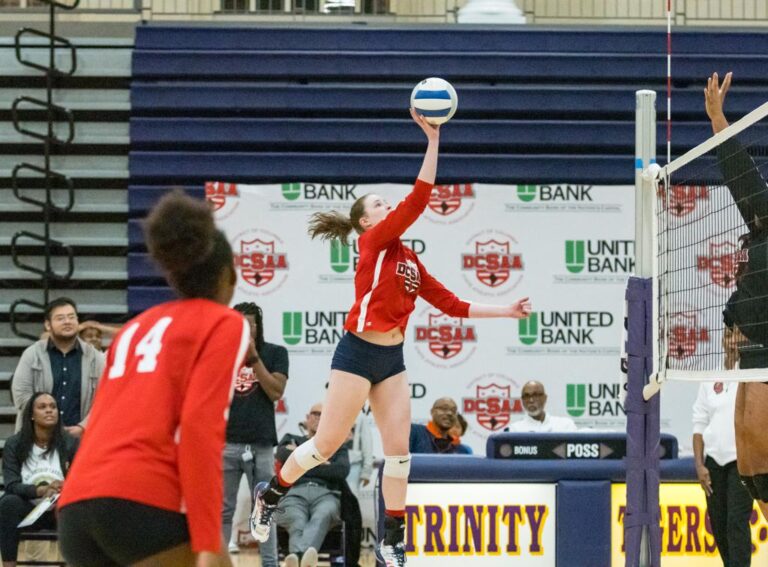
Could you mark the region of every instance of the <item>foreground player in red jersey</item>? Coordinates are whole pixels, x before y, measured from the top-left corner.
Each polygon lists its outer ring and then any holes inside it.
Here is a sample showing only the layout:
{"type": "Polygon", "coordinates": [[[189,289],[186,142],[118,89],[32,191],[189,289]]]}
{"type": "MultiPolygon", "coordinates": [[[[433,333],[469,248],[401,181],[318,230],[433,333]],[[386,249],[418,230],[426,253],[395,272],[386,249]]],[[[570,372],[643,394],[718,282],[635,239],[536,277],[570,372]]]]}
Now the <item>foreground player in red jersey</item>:
{"type": "Polygon", "coordinates": [[[231,565],[222,538],[222,458],[226,419],[235,377],[249,344],[250,330],[243,316],[227,307],[232,297],[236,280],[231,249],[223,233],[217,230],[207,204],[175,192],[163,198],[146,219],[147,246],[181,299],[158,305],[127,323],[116,337],[107,357],[105,373],[98,390],[85,435],[60,499],[59,527],[61,550],[69,565],[76,567],[144,566],[215,567],[231,565]]]}
{"type": "Polygon", "coordinates": [[[365,195],[354,203],[348,217],[336,212],[315,214],[310,225],[310,236],[345,240],[353,229],[359,234],[360,259],[355,276],[356,300],[344,325],[347,332],[337,346],[333,359],[330,381],[317,434],[294,451],[281,470],[280,476],[257,486],[250,529],[257,540],[265,541],[268,536],[270,521],[279,500],[296,480],[308,470],[324,463],[346,439],[365,400],[369,400],[382,439],[385,455],[383,494],[386,506],[386,536],[377,548],[378,557],[389,567],[400,567],[405,564],[404,535],[404,512],[409,471],[410,393],[403,358],[403,345],[405,329],[417,297],[421,297],[445,313],[455,317],[528,317],[531,307],[527,297],[509,305],[491,305],[466,302],[458,298],[427,272],[414,252],[401,243],[400,237],[419,217],[427,206],[435,179],[439,141],[439,127],[428,124],[424,118],[411,111],[411,115],[427,136],[428,144],[423,164],[412,192],[393,210],[382,197],[374,194],[365,195]]]}

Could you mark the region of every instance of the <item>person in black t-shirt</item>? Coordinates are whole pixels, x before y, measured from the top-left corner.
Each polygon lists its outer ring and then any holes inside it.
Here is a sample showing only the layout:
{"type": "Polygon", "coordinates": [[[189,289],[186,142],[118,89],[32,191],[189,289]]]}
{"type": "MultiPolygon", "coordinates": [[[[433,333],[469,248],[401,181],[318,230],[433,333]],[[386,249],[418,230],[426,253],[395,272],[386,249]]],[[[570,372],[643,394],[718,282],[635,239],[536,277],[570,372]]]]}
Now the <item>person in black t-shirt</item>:
{"type": "MultiPolygon", "coordinates": [[[[286,347],[264,342],[262,310],[254,303],[241,303],[233,307],[245,316],[251,326],[251,333],[258,355],[255,359],[246,361],[237,378],[229,414],[224,455],[224,482],[223,535],[226,541],[230,541],[239,485],[243,474],[247,479],[251,494],[255,483],[270,479],[274,473],[274,448],[277,443],[274,403],[282,397],[288,378],[289,361],[286,347]]],[[[269,540],[260,546],[262,567],[278,567],[276,536],[272,535],[269,540]]],[[[237,545],[230,544],[230,552],[237,552],[237,545]]]]}
{"type": "MultiPolygon", "coordinates": [[[[739,142],[733,137],[718,146],[717,152],[718,162],[726,183],[748,231],[740,238],[741,246],[737,256],[736,286],[724,309],[724,321],[737,337],[740,369],[768,368],[768,186],[755,162],[739,142]]],[[[764,517],[768,519],[768,438],[765,434],[768,423],[765,410],[768,405],[768,382],[741,382],[737,392],[734,424],[736,436],[737,466],[742,483],[758,503],[764,517]]],[[[730,126],[723,112],[723,104],[732,80],[732,73],[727,73],[721,86],[716,72],[710,77],[704,90],[706,110],[715,135],[730,126]]]]}

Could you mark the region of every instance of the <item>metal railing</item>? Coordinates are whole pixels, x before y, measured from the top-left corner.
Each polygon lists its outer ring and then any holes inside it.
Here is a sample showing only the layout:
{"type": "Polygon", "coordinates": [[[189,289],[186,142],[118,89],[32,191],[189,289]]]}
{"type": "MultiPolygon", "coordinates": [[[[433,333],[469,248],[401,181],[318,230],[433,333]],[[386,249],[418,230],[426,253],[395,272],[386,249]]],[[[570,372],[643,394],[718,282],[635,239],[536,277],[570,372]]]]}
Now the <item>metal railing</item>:
{"type": "MultiPolygon", "coordinates": [[[[88,15],[103,22],[112,14],[117,18],[133,17],[138,21],[209,20],[285,22],[324,21],[388,21],[422,23],[456,23],[458,12],[469,0],[81,0],[77,17],[78,21],[87,21],[88,15]]],[[[568,24],[653,26],[666,24],[666,0],[515,0],[529,24],[564,25],[568,24]]],[[[768,0],[672,0],[675,25],[708,26],[768,26],[768,0]]],[[[19,11],[40,12],[44,10],[45,0],[0,0],[0,15],[19,11]]]]}
{"type": "Polygon", "coordinates": [[[9,308],[10,326],[15,335],[33,340],[39,338],[21,330],[18,324],[29,320],[30,311],[43,311],[50,298],[51,286],[68,281],[74,272],[74,254],[72,248],[51,236],[52,217],[70,211],[74,204],[74,186],[71,178],[52,169],[51,158],[55,150],[59,152],[69,146],[76,134],[73,112],[53,102],[53,92],[59,78],[73,76],[77,68],[77,48],[67,39],[56,34],[56,9],[74,10],[80,0],[71,0],[67,3],[57,0],[47,0],[48,30],[44,31],[26,27],[19,30],[15,37],[15,55],[19,64],[45,73],[45,99],[29,96],[18,96],[13,102],[11,108],[12,123],[16,131],[42,144],[42,166],[25,161],[17,165],[12,171],[11,182],[14,198],[40,209],[38,220],[42,222],[42,233],[26,230],[17,231],[11,239],[11,258],[16,267],[40,278],[42,301],[23,298],[16,299],[9,308]],[[45,111],[46,118],[44,131],[23,125],[23,113],[30,110],[45,111]],[[32,254],[25,249],[42,246],[43,252],[43,267],[29,263],[22,258],[32,254]],[[30,52],[39,48],[41,39],[47,43],[47,63],[36,61],[30,52]],[[68,268],[64,273],[55,271],[52,266],[53,255],[66,255],[68,268]],[[41,184],[44,191],[44,200],[23,190],[29,187],[37,187],[41,184]],[[63,204],[54,201],[53,192],[63,189],[68,198],[63,204]],[[69,54],[64,67],[57,65],[58,50],[69,54]],[[56,126],[62,122],[67,125],[66,136],[58,136],[56,126]]]}

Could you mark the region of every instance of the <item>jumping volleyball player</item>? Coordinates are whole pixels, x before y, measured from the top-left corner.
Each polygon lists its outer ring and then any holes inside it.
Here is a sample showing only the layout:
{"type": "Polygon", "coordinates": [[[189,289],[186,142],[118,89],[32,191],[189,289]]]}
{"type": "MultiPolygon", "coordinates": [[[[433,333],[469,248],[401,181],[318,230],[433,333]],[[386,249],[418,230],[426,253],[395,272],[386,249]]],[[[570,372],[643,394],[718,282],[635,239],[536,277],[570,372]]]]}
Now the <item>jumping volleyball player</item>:
{"type": "Polygon", "coordinates": [[[127,323],[114,340],[89,419],[87,430],[60,498],[59,530],[62,552],[68,564],[77,567],[108,567],[121,565],[222,567],[231,565],[222,537],[222,458],[227,413],[236,375],[250,342],[250,329],[242,315],[228,308],[236,281],[231,248],[223,233],[216,228],[208,205],[177,192],[165,196],[150,214],[146,224],[147,246],[181,299],[156,306],[127,323]]]}
{"type": "Polygon", "coordinates": [[[377,556],[389,567],[402,567],[406,563],[404,537],[404,514],[411,457],[408,451],[411,418],[410,393],[403,358],[403,344],[406,325],[418,295],[446,314],[456,317],[528,317],[531,308],[527,298],[502,306],[471,303],[461,300],[430,275],[412,250],[402,244],[400,237],[416,221],[427,206],[435,179],[439,141],[439,129],[411,110],[411,116],[426,134],[428,145],[422,166],[412,192],[393,210],[383,198],[372,193],[355,200],[348,217],[336,212],[315,214],[310,222],[309,235],[326,239],[338,238],[345,242],[353,228],[359,235],[360,260],[355,275],[355,302],[344,325],[347,332],[338,344],[332,360],[330,381],[317,434],[293,452],[277,476],[255,487],[255,500],[250,529],[257,541],[267,541],[271,520],[279,501],[305,472],[326,462],[347,438],[364,402],[368,399],[381,435],[385,457],[382,488],[386,509],[386,535],[377,547],[377,556]]]}
{"type": "MultiPolygon", "coordinates": [[[[736,139],[731,138],[719,146],[717,150],[719,164],[734,200],[747,228],[747,233],[740,238],[741,247],[735,289],[728,301],[724,311],[725,322],[739,338],[739,365],[740,369],[757,368],[768,368],[768,237],[768,186],[753,160],[736,139]]],[[[768,425],[765,409],[768,405],[768,382],[744,382],[739,384],[736,400],[735,419],[737,466],[742,482],[759,505],[764,517],[768,520],[768,436],[765,432],[768,425]]],[[[723,110],[724,101],[732,80],[732,73],[727,73],[721,86],[716,72],[709,78],[705,92],[705,106],[715,135],[729,126],[723,110]]]]}

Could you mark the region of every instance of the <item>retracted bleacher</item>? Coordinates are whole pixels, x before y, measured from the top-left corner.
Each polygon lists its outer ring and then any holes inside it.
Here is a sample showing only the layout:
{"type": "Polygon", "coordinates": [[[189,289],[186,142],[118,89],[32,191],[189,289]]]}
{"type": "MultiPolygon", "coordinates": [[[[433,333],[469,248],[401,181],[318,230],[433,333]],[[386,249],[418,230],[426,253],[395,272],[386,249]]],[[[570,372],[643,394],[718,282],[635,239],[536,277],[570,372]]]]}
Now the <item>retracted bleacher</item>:
{"type": "MultiPolygon", "coordinates": [[[[129,307],[134,313],[171,296],[164,282],[146,259],[138,221],[169,186],[180,186],[201,196],[205,181],[220,180],[244,183],[317,182],[334,183],[411,182],[423,156],[423,134],[411,124],[407,111],[410,89],[425,76],[442,76],[453,83],[459,94],[459,112],[441,134],[440,182],[632,184],[634,177],[634,91],[644,87],[664,92],[666,36],[662,31],[596,30],[445,26],[435,27],[255,27],[143,26],[138,28],[132,66],[131,103],[129,307]]],[[[710,134],[700,90],[704,80],[727,57],[728,68],[738,77],[740,87],[729,95],[729,107],[735,117],[762,103],[768,82],[763,34],[744,32],[679,32],[675,40],[674,151],[679,153],[710,134]]],[[[665,112],[664,97],[660,97],[659,111],[665,112]]],[[[658,140],[666,139],[662,123],[658,140]]]]}

